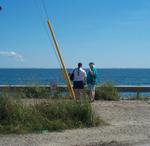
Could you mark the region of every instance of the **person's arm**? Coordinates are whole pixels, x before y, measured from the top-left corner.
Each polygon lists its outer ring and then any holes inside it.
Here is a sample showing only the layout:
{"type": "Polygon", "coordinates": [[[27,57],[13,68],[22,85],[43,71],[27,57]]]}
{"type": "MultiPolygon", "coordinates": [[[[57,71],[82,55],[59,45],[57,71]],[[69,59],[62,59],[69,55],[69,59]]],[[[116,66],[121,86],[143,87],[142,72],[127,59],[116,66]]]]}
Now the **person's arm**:
{"type": "Polygon", "coordinates": [[[84,79],[86,82],[87,76],[87,74],[85,70],[84,75],[84,79]]]}
{"type": "Polygon", "coordinates": [[[94,75],[94,73],[89,67],[89,71],[92,76],[94,75]]]}

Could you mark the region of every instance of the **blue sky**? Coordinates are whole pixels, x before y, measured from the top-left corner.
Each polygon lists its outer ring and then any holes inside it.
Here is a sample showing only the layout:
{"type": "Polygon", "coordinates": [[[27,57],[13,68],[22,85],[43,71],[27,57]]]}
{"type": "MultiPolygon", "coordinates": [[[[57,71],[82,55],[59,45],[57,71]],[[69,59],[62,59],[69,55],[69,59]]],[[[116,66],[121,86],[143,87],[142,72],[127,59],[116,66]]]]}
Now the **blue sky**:
{"type": "MultiPolygon", "coordinates": [[[[94,62],[98,68],[150,68],[150,0],[44,0],[58,43],[67,67],[75,67],[78,62],[82,62],[85,68],[90,61],[94,62]]],[[[54,50],[49,40],[47,33],[49,31],[46,23],[47,19],[42,8],[41,0],[0,0],[0,5],[4,8],[0,13],[0,68],[58,68],[59,65],[55,55],[54,50]]]]}

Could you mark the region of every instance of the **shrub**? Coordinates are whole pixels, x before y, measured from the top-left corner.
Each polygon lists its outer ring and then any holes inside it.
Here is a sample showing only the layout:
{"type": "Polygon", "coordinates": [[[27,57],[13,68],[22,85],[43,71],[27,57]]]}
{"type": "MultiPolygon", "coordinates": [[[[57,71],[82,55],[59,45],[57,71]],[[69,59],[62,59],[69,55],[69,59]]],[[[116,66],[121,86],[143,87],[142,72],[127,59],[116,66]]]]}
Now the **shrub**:
{"type": "Polygon", "coordinates": [[[22,101],[15,100],[8,98],[1,98],[0,101],[0,133],[21,133],[36,132],[40,132],[45,130],[52,131],[59,131],[65,129],[81,127],[87,127],[96,126],[100,124],[104,124],[103,120],[101,120],[97,117],[95,115],[92,110],[91,104],[86,101],[81,103],[82,102],[78,103],[74,101],[66,100],[68,101],[62,100],[55,100],[44,102],[42,102],[38,104],[25,106],[25,105],[20,102],[22,101]]]}
{"type": "Polygon", "coordinates": [[[44,117],[36,110],[34,106],[27,106],[23,105],[20,101],[18,101],[8,98],[1,98],[0,101],[0,124],[1,124],[0,128],[0,132],[7,133],[24,133],[29,132],[40,131],[44,129],[48,122],[46,118],[47,117],[44,117]]]}
{"type": "Polygon", "coordinates": [[[0,92],[0,98],[3,97],[9,97],[9,89],[7,87],[3,88],[0,92]]]}
{"type": "Polygon", "coordinates": [[[93,112],[92,109],[91,105],[89,102],[85,101],[81,103],[81,102],[70,101],[60,100],[52,100],[54,101],[45,102],[44,104],[44,102],[37,105],[36,106],[37,110],[42,113],[42,115],[46,116],[49,120],[56,120],[60,119],[65,123],[63,124],[68,125],[69,128],[82,127],[88,127],[93,126],[94,121],[96,117],[93,112]]]}
{"type": "Polygon", "coordinates": [[[17,95],[16,96],[24,95],[21,97],[28,98],[43,98],[41,99],[45,98],[58,99],[62,98],[61,99],[64,97],[63,96],[61,91],[60,91],[56,88],[57,89],[52,89],[44,87],[34,86],[36,87],[32,87],[26,88],[23,90],[17,95]]]}
{"type": "Polygon", "coordinates": [[[24,91],[22,91],[25,95],[25,97],[30,98],[46,98],[50,97],[50,90],[49,90],[46,88],[44,88],[36,86],[36,87],[25,88],[24,91]]]}
{"type": "Polygon", "coordinates": [[[105,84],[101,85],[101,87],[96,89],[96,100],[112,100],[116,101],[120,99],[119,94],[116,88],[114,88],[113,84],[110,82],[106,82],[108,83],[103,83],[105,84]]]}
{"type": "Polygon", "coordinates": [[[140,94],[135,94],[137,95],[129,96],[128,95],[128,100],[135,100],[148,101],[149,99],[149,97],[148,96],[144,96],[140,94]]]}

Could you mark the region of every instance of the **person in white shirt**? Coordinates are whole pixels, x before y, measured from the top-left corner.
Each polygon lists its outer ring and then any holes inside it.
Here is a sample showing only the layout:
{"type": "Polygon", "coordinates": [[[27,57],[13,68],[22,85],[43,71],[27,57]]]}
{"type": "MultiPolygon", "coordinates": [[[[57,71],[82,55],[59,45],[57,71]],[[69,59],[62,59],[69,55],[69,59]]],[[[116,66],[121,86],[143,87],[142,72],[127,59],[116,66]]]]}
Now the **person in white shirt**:
{"type": "Polygon", "coordinates": [[[73,86],[75,93],[75,94],[77,98],[83,96],[84,83],[85,83],[87,75],[86,72],[82,67],[82,63],[78,63],[78,68],[75,68],[73,71],[73,86]]]}

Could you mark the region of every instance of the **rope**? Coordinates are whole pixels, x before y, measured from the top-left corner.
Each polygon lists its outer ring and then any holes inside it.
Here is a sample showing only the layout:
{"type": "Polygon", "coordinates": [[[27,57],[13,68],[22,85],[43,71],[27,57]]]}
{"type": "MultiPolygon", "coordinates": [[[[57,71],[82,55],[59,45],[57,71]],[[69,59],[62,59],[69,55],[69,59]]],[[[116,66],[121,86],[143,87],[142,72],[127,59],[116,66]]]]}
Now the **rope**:
{"type": "MultiPolygon", "coordinates": [[[[60,60],[56,51],[53,43],[52,42],[53,42],[51,37],[49,36],[51,42],[54,50],[55,54],[57,58],[58,64],[59,62],[60,69],[62,73],[63,74],[64,74],[62,64],[61,65],[60,60]]],[[[44,0],[41,0],[41,1],[43,8],[44,11],[48,21],[49,18],[48,12],[46,6],[46,5],[44,0]]]]}
{"type": "MultiPolygon", "coordinates": [[[[42,15],[39,10],[40,10],[40,9],[37,2],[35,1],[37,0],[34,0],[35,4],[36,7],[40,17],[41,22],[46,34],[47,34],[48,37],[50,41],[50,43],[53,49],[55,55],[59,64],[60,68],[62,68],[62,66],[60,62],[59,58],[56,51],[51,37],[48,30],[47,29],[46,24],[45,26],[45,22],[42,15]]],[[[44,0],[41,0],[41,1],[43,8],[44,11],[48,21],[48,18],[49,20],[47,9],[46,11],[46,6],[44,0]]]]}
{"type": "Polygon", "coordinates": [[[47,17],[47,21],[49,18],[48,13],[46,8],[45,1],[43,0],[41,0],[42,5],[46,15],[47,17]]]}
{"type": "MultiPolygon", "coordinates": [[[[68,80],[65,78],[67,78],[65,74],[65,69],[64,69],[62,64],[60,62],[61,62],[60,58],[59,58],[54,46],[55,45],[51,42],[53,42],[51,37],[49,37],[50,40],[54,50],[55,54],[57,58],[58,63],[59,63],[60,69],[62,73],[64,76],[65,80],[68,80]]],[[[46,1],[42,0],[41,1],[43,8],[44,11],[47,18],[48,21],[49,19],[48,12],[46,8],[45,2],[46,1]]],[[[68,88],[69,92],[70,92],[69,86],[68,88]]],[[[67,84],[68,84],[68,83],[67,82],[67,84]]]]}
{"type": "MultiPolygon", "coordinates": [[[[34,0],[36,8],[37,8],[37,10],[39,14],[41,22],[46,34],[47,34],[48,37],[50,41],[50,43],[53,49],[55,55],[60,68],[62,74],[64,74],[63,68],[61,62],[60,64],[60,60],[54,46],[54,44],[52,40],[51,35],[50,35],[48,30],[47,29],[46,24],[45,26],[45,22],[41,13],[39,12],[41,11],[38,11],[39,10],[41,9],[39,7],[37,2],[35,1],[37,0],[34,0]]],[[[41,0],[41,1],[45,15],[46,15],[48,21],[49,17],[48,14],[44,0],[41,0]]]]}

